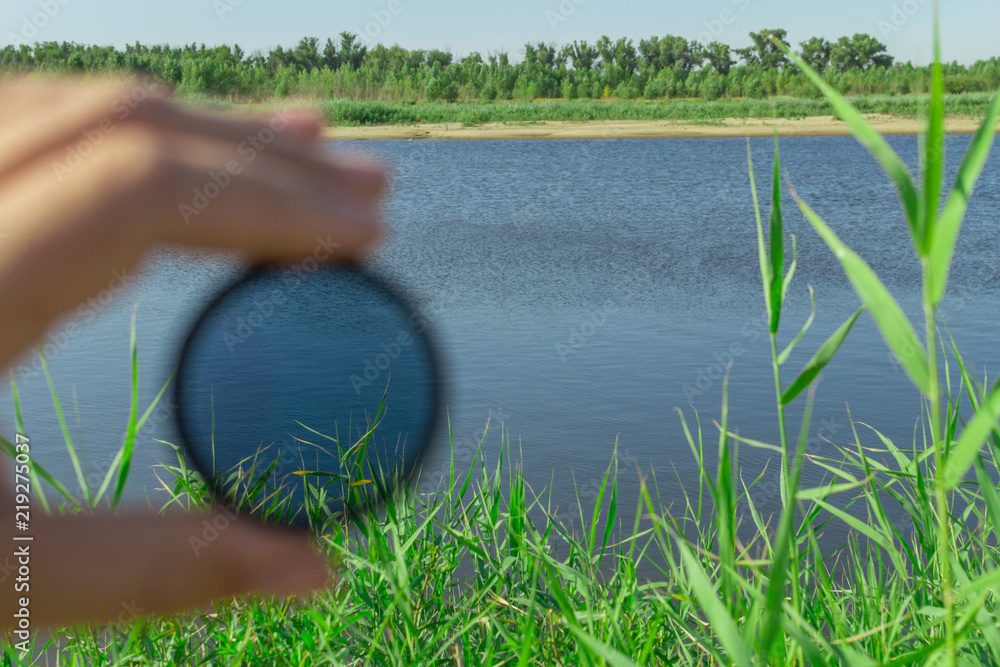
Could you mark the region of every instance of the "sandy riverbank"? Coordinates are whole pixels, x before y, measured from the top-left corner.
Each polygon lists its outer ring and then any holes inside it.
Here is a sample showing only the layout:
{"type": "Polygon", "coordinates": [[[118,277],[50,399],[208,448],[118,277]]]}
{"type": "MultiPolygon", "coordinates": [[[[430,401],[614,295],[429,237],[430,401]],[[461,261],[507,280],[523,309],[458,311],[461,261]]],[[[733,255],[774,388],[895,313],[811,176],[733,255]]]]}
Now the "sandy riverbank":
{"type": "MultiPolygon", "coordinates": [[[[772,136],[776,127],[781,136],[833,136],[851,134],[846,125],[830,116],[818,116],[801,119],[728,119],[703,123],[684,121],[549,121],[513,124],[494,123],[464,127],[460,123],[438,124],[363,126],[357,127],[329,127],[324,130],[324,137],[334,139],[541,139],[721,137],[772,136]]],[[[871,114],[866,116],[875,128],[887,135],[919,133],[920,125],[918,120],[888,115],[871,114]]],[[[954,117],[947,120],[946,126],[948,133],[972,133],[978,128],[981,119],[954,117]]]]}

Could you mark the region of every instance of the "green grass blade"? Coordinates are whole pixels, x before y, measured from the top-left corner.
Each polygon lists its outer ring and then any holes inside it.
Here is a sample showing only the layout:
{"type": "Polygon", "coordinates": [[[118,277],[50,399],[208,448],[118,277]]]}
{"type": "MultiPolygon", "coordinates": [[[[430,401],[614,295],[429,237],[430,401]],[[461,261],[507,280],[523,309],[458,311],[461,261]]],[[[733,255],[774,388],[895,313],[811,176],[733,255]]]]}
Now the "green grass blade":
{"type": "MultiPolygon", "coordinates": [[[[29,468],[29,473],[35,497],[41,508],[47,513],[51,511],[49,503],[43,487],[39,481],[39,477],[36,471],[36,463],[32,457],[32,462],[29,468]]],[[[26,435],[21,408],[19,392],[14,376],[13,371],[10,374],[12,400],[15,416],[15,424],[16,432],[22,435],[26,435]]],[[[71,499],[71,495],[67,492],[67,496],[71,499]]]]}
{"type": "Polygon", "coordinates": [[[749,138],[747,138],[747,147],[748,165],[752,199],[754,207],[758,247],[758,260],[762,281],[767,315],[770,323],[772,318],[771,285],[771,270],[766,249],[758,196],[755,181],[749,138]]]}
{"type": "Polygon", "coordinates": [[[943,478],[945,489],[953,489],[961,482],[978,455],[983,444],[992,431],[997,427],[998,418],[1000,418],[1000,380],[993,386],[963,430],[957,441],[953,445],[945,463],[943,478]]]}
{"type": "Polygon", "coordinates": [[[701,564],[681,537],[679,537],[677,543],[683,562],[688,581],[713,629],[733,663],[737,665],[752,665],[751,653],[735,622],[719,598],[709,578],[701,564]]]}
{"type": "Polygon", "coordinates": [[[781,298],[782,304],[786,297],[788,289],[795,274],[797,263],[797,240],[795,234],[789,234],[792,242],[792,260],[789,266],[789,269],[784,278],[781,293],[781,298]]]}
{"type": "Polygon", "coordinates": [[[92,495],[87,483],[68,428],[57,391],[54,385],[42,347],[39,345],[38,350],[42,367],[50,392],[67,449],[75,473],[87,506],[92,506],[92,495]]]}
{"type": "Polygon", "coordinates": [[[940,195],[944,158],[944,90],[942,66],[940,60],[940,38],[939,23],[935,20],[934,35],[934,60],[932,66],[932,80],[928,129],[922,156],[922,195],[917,232],[919,254],[922,258],[929,253],[940,195]]]}
{"type": "Polygon", "coordinates": [[[805,450],[808,440],[814,394],[814,390],[809,393],[804,412],[796,456],[789,480],[788,496],[793,500],[783,508],[775,541],[768,587],[761,626],[758,654],[762,664],[768,664],[768,659],[772,645],[777,636],[780,625],[787,588],[785,578],[789,563],[789,554],[793,544],[794,523],[797,506],[796,495],[800,485],[805,456],[805,450]]]}
{"type": "Polygon", "coordinates": [[[120,502],[129,473],[137,433],[138,383],[138,360],[136,338],[136,309],[133,307],[130,329],[131,396],[128,422],[123,446],[121,452],[121,458],[118,468],[118,473],[111,502],[113,508],[117,507],[120,502]]]}
{"type": "Polygon", "coordinates": [[[784,264],[784,237],[781,207],[781,193],[780,164],[777,131],[775,131],[775,146],[774,167],[770,216],[770,301],[771,306],[770,323],[770,330],[772,334],[777,332],[779,326],[784,288],[783,282],[784,264]]]}
{"type": "MultiPolygon", "coordinates": [[[[126,446],[129,441],[127,437],[125,442],[114,458],[99,488],[95,493],[94,498],[95,503],[99,502],[111,484],[112,480],[116,478],[116,491],[124,488],[125,480],[123,476],[127,479],[128,469],[121,468],[126,452],[126,446]]],[[[155,409],[176,373],[176,368],[134,426],[134,433],[131,441],[134,447],[135,436],[141,431],[144,424],[155,409]]],[[[112,501],[112,507],[116,507],[120,500],[120,496],[112,501]]],[[[137,365],[135,371],[135,377],[137,381],[137,365]]],[[[131,449],[128,456],[131,462],[131,449]]],[[[131,422],[127,432],[131,429],[131,422]]]]}
{"type": "MultiPolygon", "coordinates": [[[[32,492],[36,494],[41,491],[41,486],[37,481],[38,477],[49,484],[67,501],[74,507],[78,504],[78,501],[66,487],[32,457],[30,465],[30,471],[33,476],[38,476],[32,478],[32,492]]],[[[0,449],[12,458],[17,454],[14,444],[0,436],[0,449]]],[[[49,509],[47,501],[43,508],[47,513],[49,509]]]]}
{"type": "Polygon", "coordinates": [[[576,606],[571,600],[562,586],[555,567],[546,554],[540,553],[539,555],[552,585],[550,589],[552,596],[563,611],[566,626],[575,637],[595,654],[599,656],[609,664],[624,667],[635,667],[635,663],[626,656],[587,633],[576,617],[576,606]]]}
{"type": "Polygon", "coordinates": [[[817,73],[805,63],[799,55],[790,51],[780,40],[775,42],[822,92],[836,113],[847,125],[857,140],[866,147],[881,165],[894,183],[904,208],[911,233],[916,244],[918,238],[917,229],[919,210],[919,197],[911,175],[905,164],[889,145],[883,136],[866,121],[859,111],[817,73]]]}
{"type": "Polygon", "coordinates": [[[733,462],[728,437],[728,393],[729,375],[732,366],[731,362],[726,368],[722,391],[722,406],[717,473],[716,493],[713,499],[716,505],[716,512],[721,570],[720,574],[723,598],[735,613],[735,585],[733,574],[735,570],[736,546],[735,540],[736,526],[736,506],[733,495],[733,462]]]}
{"type": "Polygon", "coordinates": [[[955,247],[962,220],[966,211],[968,200],[981,173],[994,141],[997,123],[1000,118],[1000,92],[998,92],[991,103],[988,113],[974,136],[959,168],[955,184],[933,230],[930,257],[929,293],[932,304],[937,305],[943,297],[955,247]]]}
{"type": "Polygon", "coordinates": [[[119,449],[105,474],[101,484],[95,492],[94,497],[94,504],[99,503],[110,486],[119,468],[123,453],[123,449],[119,449]]]}
{"type": "Polygon", "coordinates": [[[15,416],[15,427],[18,433],[25,434],[23,418],[21,408],[18,388],[14,377],[13,370],[10,374],[12,398],[15,416]]]}
{"type": "MultiPolygon", "coordinates": [[[[810,314],[803,326],[795,337],[778,356],[777,361],[779,366],[784,364],[795,347],[810,328],[814,320],[816,312],[815,297],[813,288],[807,284],[810,296],[811,310],[810,314]]],[[[792,270],[791,268],[788,275],[791,275],[792,270]]]]}
{"type": "Polygon", "coordinates": [[[583,628],[575,624],[569,624],[568,628],[573,635],[581,642],[587,646],[590,651],[601,658],[607,664],[613,667],[638,667],[638,665],[623,654],[587,633],[583,628]]]}
{"type": "Polygon", "coordinates": [[[138,421],[136,427],[137,432],[141,430],[146,421],[151,415],[159,403],[163,395],[175,376],[177,371],[176,367],[174,371],[173,371],[138,421]]]}
{"type": "Polygon", "coordinates": [[[822,500],[816,499],[812,499],[814,503],[821,507],[842,520],[846,525],[862,534],[886,550],[890,550],[894,548],[891,539],[873,526],[822,500]]]}
{"type": "Polygon", "coordinates": [[[982,462],[981,457],[977,456],[974,460],[975,467],[981,495],[985,504],[986,510],[985,514],[993,530],[994,534],[1000,536],[1000,496],[995,485],[982,462]]]}
{"type": "Polygon", "coordinates": [[[863,305],[831,335],[817,351],[781,397],[782,404],[786,405],[794,400],[805,388],[809,386],[832,359],[847,336],[856,321],[865,309],[863,305]]]}
{"type": "Polygon", "coordinates": [[[840,262],[847,276],[862,302],[868,309],[886,343],[913,382],[924,395],[929,395],[931,382],[926,352],[913,327],[900,307],[867,263],[843,243],[818,215],[804,201],[798,200],[800,208],[840,262]]]}

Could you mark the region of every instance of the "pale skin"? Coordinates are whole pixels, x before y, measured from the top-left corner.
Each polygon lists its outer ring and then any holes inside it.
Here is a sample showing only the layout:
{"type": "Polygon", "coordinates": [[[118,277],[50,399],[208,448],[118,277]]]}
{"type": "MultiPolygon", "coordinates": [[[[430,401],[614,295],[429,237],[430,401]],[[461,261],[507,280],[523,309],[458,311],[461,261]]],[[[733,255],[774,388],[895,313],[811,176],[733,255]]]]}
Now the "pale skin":
{"type": "MultiPolygon", "coordinates": [[[[243,252],[250,260],[295,261],[314,254],[320,238],[335,244],[330,261],[358,261],[383,235],[380,207],[388,180],[382,167],[367,160],[325,157],[319,135],[321,123],[317,114],[308,110],[252,116],[224,116],[187,110],[164,97],[129,85],[67,79],[14,80],[0,84],[0,306],[0,367],[6,368],[41,338],[51,323],[106,287],[112,271],[134,266],[148,249],[159,243],[243,252]],[[183,215],[180,204],[192,205],[194,189],[203,189],[222,170],[232,178],[198,215],[183,215]],[[250,160],[240,145],[270,128],[274,137],[250,160]]],[[[240,518],[230,523],[211,544],[195,552],[189,540],[221,512],[159,514],[139,510],[46,517],[36,508],[31,513],[30,607],[32,627],[120,620],[136,614],[173,613],[243,594],[305,595],[329,585],[332,575],[327,560],[307,536],[240,518]]],[[[13,471],[5,464],[0,481],[0,562],[13,552],[13,471]]],[[[0,584],[0,628],[10,628],[17,601],[13,576],[0,584]]]]}

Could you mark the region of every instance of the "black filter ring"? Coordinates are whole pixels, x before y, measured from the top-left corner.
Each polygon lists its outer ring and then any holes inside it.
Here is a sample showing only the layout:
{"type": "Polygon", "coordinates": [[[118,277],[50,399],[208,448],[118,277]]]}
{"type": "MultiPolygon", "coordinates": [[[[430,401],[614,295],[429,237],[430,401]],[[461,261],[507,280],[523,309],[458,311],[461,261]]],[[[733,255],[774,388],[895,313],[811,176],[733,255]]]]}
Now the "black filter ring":
{"type": "MultiPolygon", "coordinates": [[[[200,329],[210,314],[233,293],[258,279],[298,268],[297,276],[306,279],[313,273],[349,273],[367,283],[407,313],[410,321],[421,313],[414,300],[385,278],[357,264],[325,264],[307,272],[296,265],[274,264],[269,263],[255,265],[213,297],[191,325],[178,354],[173,391],[175,410],[175,422],[186,458],[194,469],[208,482],[217,505],[224,507],[230,511],[259,519],[260,517],[231,502],[208,463],[201,458],[188,429],[184,411],[184,390],[187,354],[200,329]]],[[[444,377],[439,348],[425,319],[423,327],[414,327],[416,335],[420,337],[427,352],[431,370],[431,420],[416,455],[410,462],[410,466],[394,479],[397,485],[385,487],[389,493],[400,484],[408,483],[431,449],[443,419],[445,400],[444,377]]],[[[346,518],[355,521],[384,501],[384,495],[359,507],[347,508],[346,518]]],[[[308,528],[308,517],[291,521],[290,527],[303,529],[308,528]]]]}

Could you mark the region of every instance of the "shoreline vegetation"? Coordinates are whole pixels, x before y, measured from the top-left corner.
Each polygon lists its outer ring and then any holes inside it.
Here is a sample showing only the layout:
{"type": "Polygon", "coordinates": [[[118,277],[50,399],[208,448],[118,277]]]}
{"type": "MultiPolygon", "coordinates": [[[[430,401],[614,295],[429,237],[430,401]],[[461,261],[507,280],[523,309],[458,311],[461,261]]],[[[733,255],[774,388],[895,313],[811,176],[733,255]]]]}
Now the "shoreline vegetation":
{"type": "MultiPolygon", "coordinates": [[[[721,137],[772,136],[776,130],[779,136],[850,136],[851,130],[825,101],[807,98],[731,99],[714,101],[695,99],[660,101],[628,100],[549,100],[496,102],[396,102],[311,99],[275,100],[258,103],[234,103],[198,94],[183,97],[191,105],[226,110],[272,111],[292,104],[318,107],[327,123],[323,136],[331,139],[360,140],[438,139],[545,139],[721,137]]],[[[896,96],[868,95],[848,98],[872,126],[882,135],[915,135],[923,129],[927,97],[916,95],[896,96]]],[[[945,96],[945,131],[952,134],[971,134],[977,131],[993,97],[984,93],[963,93],[945,96]]]]}
{"type": "MultiPolygon", "coordinates": [[[[919,118],[926,118],[933,67],[897,60],[876,36],[860,33],[831,40],[814,36],[798,42],[797,53],[786,29],[769,28],[749,33],[746,47],[733,47],[701,35],[694,40],[672,34],[636,39],[602,37],[595,42],[526,43],[514,53],[503,51],[457,55],[446,49],[408,49],[375,41],[372,33],[302,38],[295,46],[247,51],[237,44],[207,45],[131,44],[120,47],[69,42],[31,42],[25,34],[19,44],[0,45],[0,78],[53,73],[120,77],[137,85],[167,88],[191,104],[215,108],[267,110],[291,104],[315,105],[322,110],[329,127],[325,136],[344,139],[661,137],[758,136],[777,132],[783,136],[848,134],[826,95],[821,95],[805,68],[820,73],[836,93],[844,96],[884,134],[919,133],[919,118]]],[[[992,93],[1000,86],[1000,56],[965,64],[943,62],[938,69],[948,132],[971,133],[987,112],[992,93]]]]}
{"type": "MultiPolygon", "coordinates": [[[[694,40],[673,34],[639,39],[602,37],[595,42],[527,43],[511,54],[504,50],[456,55],[446,49],[408,49],[373,41],[373,35],[342,32],[336,37],[303,37],[295,46],[247,51],[237,44],[207,45],[131,44],[120,47],[69,42],[34,42],[25,34],[18,44],[0,45],[0,77],[36,73],[67,73],[135,76],[155,80],[184,94],[204,95],[231,101],[257,102],[299,98],[416,104],[427,102],[461,103],[522,102],[556,99],[581,102],[698,100],[724,103],[744,99],[765,105],[773,98],[802,98],[826,105],[801,65],[820,73],[840,95],[902,98],[930,91],[931,67],[897,60],[877,37],[859,32],[833,41],[815,36],[798,42],[799,53],[794,55],[788,32],[777,27],[749,33],[749,46],[734,48],[704,35],[694,40]]],[[[1000,57],[995,56],[967,64],[941,64],[941,83],[944,94],[991,93],[1000,85],[1000,57]]]]}

